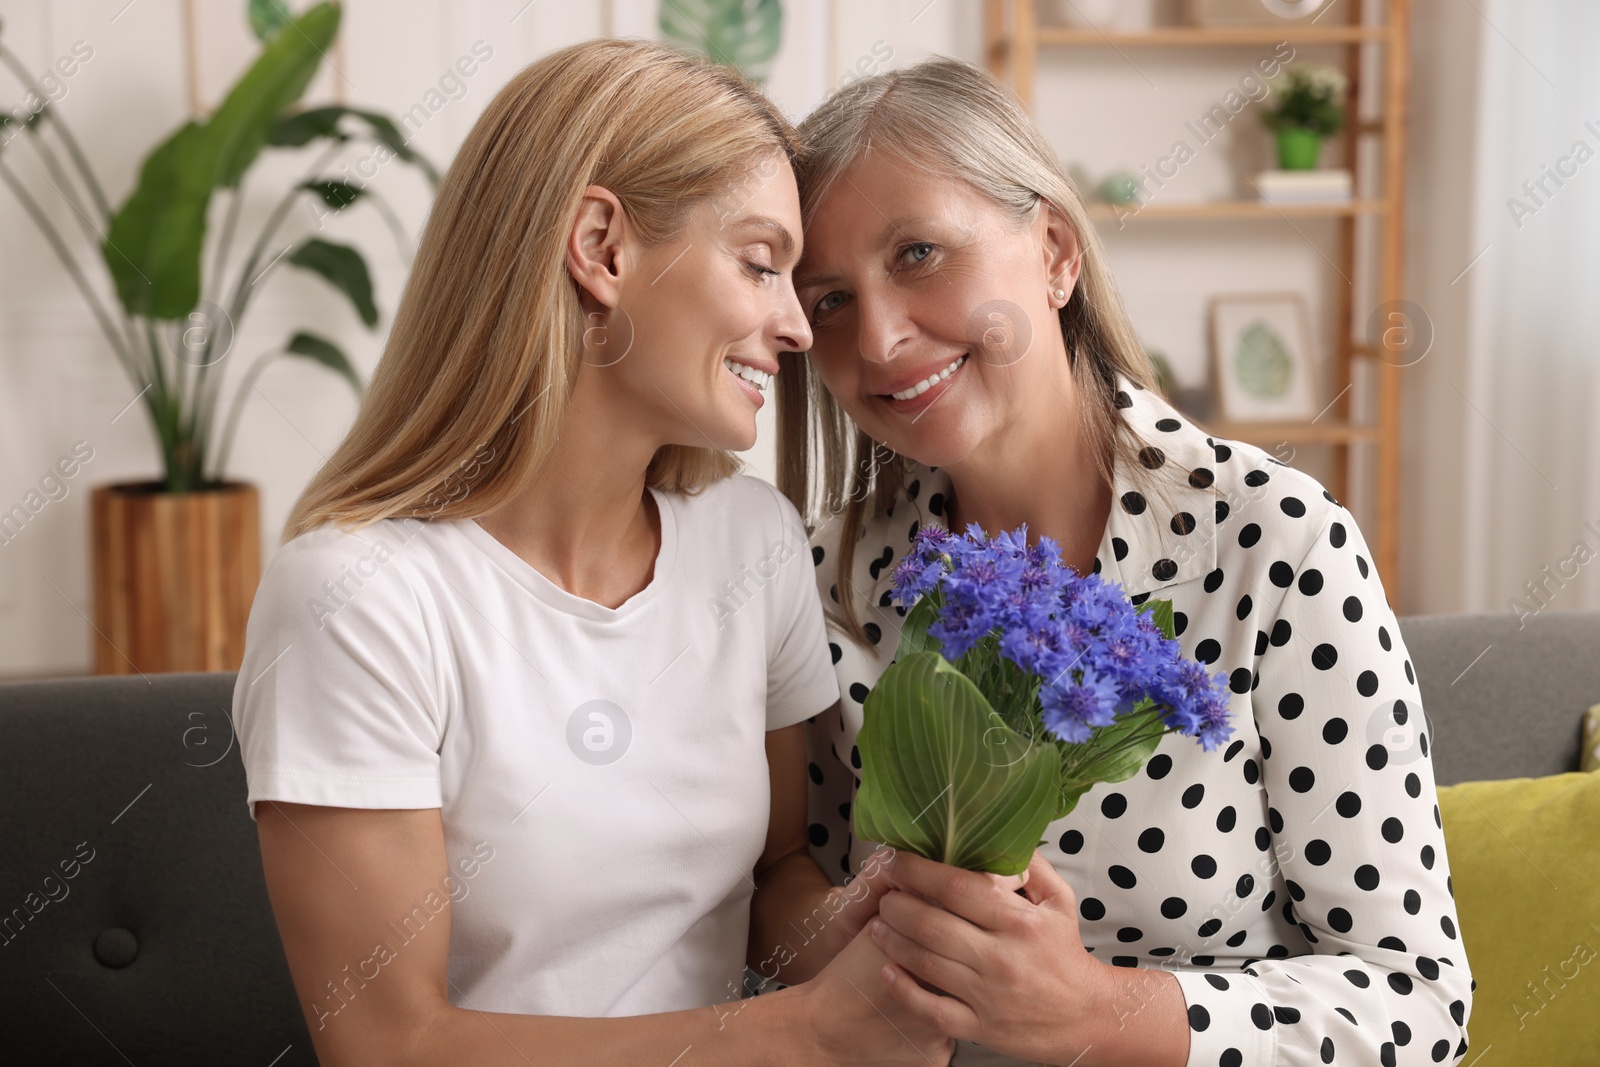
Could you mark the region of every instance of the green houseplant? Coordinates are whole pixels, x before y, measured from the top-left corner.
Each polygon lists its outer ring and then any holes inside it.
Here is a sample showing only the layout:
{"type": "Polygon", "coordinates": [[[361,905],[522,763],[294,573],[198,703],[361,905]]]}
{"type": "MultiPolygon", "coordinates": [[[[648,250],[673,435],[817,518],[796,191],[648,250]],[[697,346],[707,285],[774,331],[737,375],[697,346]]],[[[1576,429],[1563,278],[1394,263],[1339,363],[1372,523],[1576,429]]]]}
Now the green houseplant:
{"type": "Polygon", "coordinates": [[[42,233],[81,294],[149,420],[163,462],[161,478],[95,488],[93,495],[97,671],[234,669],[242,650],[243,626],[259,574],[259,520],[255,487],[227,480],[226,463],[241,411],[258,375],[276,359],[293,356],[322,364],[360,391],[363,383],[345,353],[328,338],[298,330],[232,376],[232,404],[223,401],[234,333],[267,279],[285,265],[318,276],[350,302],[368,329],[379,321],[366,259],[356,248],[314,235],[288,239],[282,232],[291,209],[309,199],[331,213],[363,200],[376,206],[405,248],[405,236],[375,190],[322,176],[325,168],[352,143],[371,142],[380,163],[395,158],[418,167],[435,187],[438,172],[410,147],[395,122],[376,112],[340,106],[300,109],[296,105],[338,32],[341,10],[335,3],[320,3],[292,17],[281,0],[251,0],[246,11],[262,50],[208,118],[185,121],[146,156],[131,195],[113,209],[77,140],[25,65],[0,39],[0,60],[32,93],[29,115],[0,115],[0,177],[42,233]],[[315,142],[326,144],[303,177],[282,194],[243,256],[233,256],[247,173],[268,147],[299,148],[315,142]],[[99,285],[8,162],[5,150],[21,139],[28,141],[96,248],[107,285],[99,285]],[[207,237],[214,199],[227,200],[208,256],[207,237]]]}
{"type": "Polygon", "coordinates": [[[1263,114],[1263,122],[1276,133],[1279,168],[1286,170],[1308,170],[1316,168],[1323,139],[1341,131],[1347,118],[1343,101],[1348,86],[1344,74],[1335,67],[1317,64],[1302,64],[1288,70],[1286,78],[1272,89],[1272,104],[1263,114]]]}

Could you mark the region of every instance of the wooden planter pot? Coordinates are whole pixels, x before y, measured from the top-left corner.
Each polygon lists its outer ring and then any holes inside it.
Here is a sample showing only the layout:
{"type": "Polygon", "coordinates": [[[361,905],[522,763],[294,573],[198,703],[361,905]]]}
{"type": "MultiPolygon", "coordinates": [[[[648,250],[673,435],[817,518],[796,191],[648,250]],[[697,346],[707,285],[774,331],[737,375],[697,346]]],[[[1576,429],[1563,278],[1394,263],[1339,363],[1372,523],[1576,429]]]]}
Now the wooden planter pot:
{"type": "Polygon", "coordinates": [[[91,493],[95,673],[106,674],[238,670],[242,659],[247,617],[261,574],[258,490],[252,485],[232,482],[214,490],[177,494],[167,492],[159,481],[98,486],[91,493]]]}

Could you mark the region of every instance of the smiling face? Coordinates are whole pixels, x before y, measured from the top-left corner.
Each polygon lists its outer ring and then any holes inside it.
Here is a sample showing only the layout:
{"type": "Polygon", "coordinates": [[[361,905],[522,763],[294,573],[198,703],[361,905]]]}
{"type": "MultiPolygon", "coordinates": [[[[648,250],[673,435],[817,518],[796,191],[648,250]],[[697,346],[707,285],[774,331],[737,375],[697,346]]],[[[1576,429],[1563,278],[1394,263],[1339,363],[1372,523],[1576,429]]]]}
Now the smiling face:
{"type": "Polygon", "coordinates": [[[1060,400],[1073,394],[1057,310],[1066,300],[1052,297],[1057,287],[1070,297],[1078,272],[1078,245],[1069,225],[1056,213],[1042,208],[1022,226],[970,186],[880,151],[866,155],[840,174],[814,212],[796,287],[815,334],[809,357],[825,386],[863,431],[892,450],[927,465],[950,467],[986,452],[1006,457],[1007,436],[1060,414],[1060,400]]]}
{"type": "Polygon", "coordinates": [[[611,311],[591,315],[585,361],[610,375],[609,386],[627,400],[626,418],[669,444],[737,450],[749,449],[756,441],[756,413],[765,401],[780,358],[796,358],[811,345],[811,332],[794,293],[792,272],[801,252],[801,227],[795,177],[785,157],[775,151],[718,198],[694,205],[682,233],[658,246],[626,241],[634,256],[611,311]]]}

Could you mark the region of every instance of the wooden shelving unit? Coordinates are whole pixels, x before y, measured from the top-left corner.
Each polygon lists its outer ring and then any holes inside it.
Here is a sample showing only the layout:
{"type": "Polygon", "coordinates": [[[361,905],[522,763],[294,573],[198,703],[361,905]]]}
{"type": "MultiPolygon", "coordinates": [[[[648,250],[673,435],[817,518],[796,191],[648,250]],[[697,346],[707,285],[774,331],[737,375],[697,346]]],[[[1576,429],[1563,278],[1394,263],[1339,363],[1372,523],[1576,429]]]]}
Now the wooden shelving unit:
{"type": "Polygon", "coordinates": [[[1090,204],[1090,216],[1098,220],[1134,222],[1141,220],[1172,219],[1262,219],[1351,216],[1384,213],[1388,207],[1383,201],[1354,201],[1347,203],[1272,204],[1253,200],[1234,200],[1185,203],[1153,203],[1144,207],[1122,208],[1100,203],[1090,204]]]}
{"type": "MultiPolygon", "coordinates": [[[[1142,208],[1092,205],[1090,215],[1106,229],[1211,220],[1257,221],[1262,225],[1287,225],[1298,219],[1326,219],[1335,229],[1335,295],[1334,401],[1312,422],[1284,424],[1208,424],[1213,433],[1270,448],[1278,443],[1327,445],[1333,449],[1334,471],[1328,489],[1345,502],[1357,457],[1351,445],[1371,446],[1373,512],[1362,520],[1386,588],[1397,589],[1402,351],[1376,351],[1357,331],[1375,307],[1403,298],[1405,155],[1409,77],[1410,0],[1386,0],[1368,17],[1371,2],[1348,0],[1329,10],[1343,15],[1346,25],[1290,24],[1223,28],[1160,26],[1140,31],[1110,31],[1038,25],[1034,0],[985,0],[985,57],[990,70],[1011,85],[1030,110],[1034,105],[1034,78],[1042,49],[1232,48],[1289,42],[1296,46],[1336,48],[1350,86],[1350,120],[1341,136],[1345,162],[1358,179],[1357,199],[1348,203],[1286,205],[1244,200],[1186,203],[1154,202],[1142,208]],[[1368,362],[1372,423],[1352,423],[1353,374],[1358,360],[1368,362]],[[1381,82],[1369,86],[1363,76],[1363,55],[1370,49],[1380,50],[1381,82]],[[1357,255],[1357,224],[1369,219],[1377,230],[1368,256],[1357,255]],[[1364,103],[1381,104],[1379,119],[1363,121],[1364,103]],[[1361,186],[1368,170],[1381,176],[1369,189],[1361,186]],[[1357,307],[1357,293],[1366,294],[1366,306],[1357,307]]],[[[1383,332],[1380,342],[1390,345],[1391,333],[1383,332]]]]}
{"type": "Polygon", "coordinates": [[[1038,44],[1066,46],[1099,45],[1142,47],[1201,46],[1275,44],[1286,39],[1295,44],[1346,44],[1385,40],[1389,32],[1388,27],[1348,26],[1292,26],[1231,27],[1223,29],[1186,26],[1159,27],[1136,32],[1108,31],[1059,27],[1040,27],[1034,36],[1038,44]]]}

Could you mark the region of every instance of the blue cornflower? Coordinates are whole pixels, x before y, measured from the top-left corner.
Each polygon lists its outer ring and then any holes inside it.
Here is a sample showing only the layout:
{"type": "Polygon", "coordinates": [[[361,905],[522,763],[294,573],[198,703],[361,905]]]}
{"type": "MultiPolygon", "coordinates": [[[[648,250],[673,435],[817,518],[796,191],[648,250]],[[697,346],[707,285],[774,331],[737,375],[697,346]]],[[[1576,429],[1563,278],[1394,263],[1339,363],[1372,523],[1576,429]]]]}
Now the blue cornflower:
{"type": "Polygon", "coordinates": [[[956,661],[990,632],[993,620],[992,610],[981,599],[950,596],[939,611],[939,619],[928,628],[929,635],[941,643],[945,657],[956,661]]]}
{"type": "Polygon", "coordinates": [[[1000,649],[1002,654],[1022,669],[1043,677],[1048,677],[1047,672],[1058,661],[1060,650],[1060,632],[1045,619],[1032,626],[1021,626],[1008,629],[1000,636],[1000,649]]]}
{"type": "Polygon", "coordinates": [[[945,564],[941,558],[927,559],[915,552],[906,556],[896,566],[891,576],[895,602],[907,608],[921,597],[936,588],[946,572],[945,564]]]}
{"type": "Polygon", "coordinates": [[[1070,671],[1058,684],[1044,686],[1040,693],[1042,721],[1046,729],[1063,740],[1078,744],[1088,740],[1093,728],[1111,725],[1116,714],[1117,690],[1112,680],[1092,670],[1083,670],[1079,680],[1072,680],[1070,671]]]}
{"type": "Polygon", "coordinates": [[[1178,642],[1163,635],[1150,614],[1136,610],[1120,586],[1095,574],[1080,575],[1062,562],[1058,543],[1045,536],[1030,548],[1025,525],[990,538],[974,523],[959,537],[935,525],[919,529],[910,553],[893,571],[894,597],[903,607],[938,589],[942,598],[937,620],[927,630],[947,658],[955,662],[992,634],[1002,656],[1040,681],[1038,712],[1047,731],[1065,741],[1081,743],[1147,698],[1156,703],[1164,726],[1194,736],[1209,751],[1230,734],[1226,672],[1210,677],[1203,666],[1184,656],[1178,642]]]}

